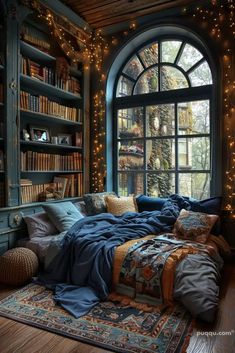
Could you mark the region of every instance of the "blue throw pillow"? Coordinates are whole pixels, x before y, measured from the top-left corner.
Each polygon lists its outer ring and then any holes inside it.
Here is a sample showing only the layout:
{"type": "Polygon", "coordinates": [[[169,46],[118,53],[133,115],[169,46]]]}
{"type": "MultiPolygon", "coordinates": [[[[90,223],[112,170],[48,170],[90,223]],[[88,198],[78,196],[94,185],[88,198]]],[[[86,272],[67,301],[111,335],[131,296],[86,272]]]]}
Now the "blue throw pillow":
{"type": "MultiPolygon", "coordinates": [[[[191,210],[195,212],[201,212],[209,214],[219,215],[219,217],[221,213],[222,201],[222,197],[213,197],[207,199],[201,200],[197,200],[189,199],[189,202],[191,206],[191,210]]],[[[211,231],[212,234],[217,235],[221,234],[221,226],[220,217],[213,227],[211,231]]]]}
{"type": "Polygon", "coordinates": [[[136,200],[139,212],[148,211],[152,211],[159,210],[159,212],[162,208],[167,199],[165,198],[151,197],[144,195],[140,195],[136,197],[136,200]]]}
{"type": "Polygon", "coordinates": [[[191,206],[191,210],[197,212],[203,212],[203,213],[219,215],[221,214],[222,198],[223,197],[213,197],[211,198],[210,198],[202,200],[195,200],[189,199],[190,204],[191,206]]]}
{"type": "Polygon", "coordinates": [[[60,202],[58,203],[54,203],[43,205],[43,209],[46,211],[49,218],[60,232],[66,231],[70,229],[73,225],[75,222],[84,217],[79,211],[72,203],[73,202],[60,202]]]}

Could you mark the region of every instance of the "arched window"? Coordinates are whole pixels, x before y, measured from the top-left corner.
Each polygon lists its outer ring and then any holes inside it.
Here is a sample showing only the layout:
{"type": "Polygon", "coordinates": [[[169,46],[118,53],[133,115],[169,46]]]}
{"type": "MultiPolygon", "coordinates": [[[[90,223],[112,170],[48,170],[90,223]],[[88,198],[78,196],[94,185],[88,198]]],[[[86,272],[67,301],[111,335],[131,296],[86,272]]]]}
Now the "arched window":
{"type": "Polygon", "coordinates": [[[213,79],[206,52],[199,44],[182,37],[171,37],[163,37],[144,45],[131,54],[119,72],[114,90],[114,157],[114,188],[119,195],[138,194],[142,193],[152,196],[164,197],[175,192],[200,199],[211,196],[212,152],[212,103],[213,79]]]}

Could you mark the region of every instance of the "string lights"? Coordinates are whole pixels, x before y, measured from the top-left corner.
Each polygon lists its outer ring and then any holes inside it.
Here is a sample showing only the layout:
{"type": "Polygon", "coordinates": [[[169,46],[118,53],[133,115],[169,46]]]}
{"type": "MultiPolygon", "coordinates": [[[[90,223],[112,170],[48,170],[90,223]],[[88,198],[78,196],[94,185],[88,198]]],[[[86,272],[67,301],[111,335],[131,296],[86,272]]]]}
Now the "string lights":
{"type": "Polygon", "coordinates": [[[104,178],[106,174],[106,167],[104,158],[105,130],[104,124],[105,114],[105,95],[103,90],[98,91],[94,96],[93,102],[94,106],[93,132],[94,135],[92,157],[92,184],[91,184],[93,192],[100,192],[104,191],[104,178]]]}
{"type": "Polygon", "coordinates": [[[102,33],[101,30],[97,30],[99,31],[94,31],[89,35],[88,42],[83,53],[84,57],[88,59],[89,63],[95,67],[98,72],[102,71],[101,70],[102,64],[104,57],[108,52],[108,44],[105,40],[101,33],[102,33]]]}
{"type": "MultiPolygon", "coordinates": [[[[224,127],[224,133],[228,158],[225,174],[224,197],[224,209],[229,212],[231,218],[235,218],[235,68],[234,53],[235,25],[235,18],[234,13],[235,9],[234,0],[219,1],[213,0],[211,2],[211,6],[207,8],[201,7],[196,7],[193,17],[199,23],[203,29],[207,29],[210,35],[216,42],[218,44],[222,59],[223,75],[223,105],[224,127]]],[[[187,9],[185,8],[182,12],[186,13],[187,9]]]]}
{"type": "Polygon", "coordinates": [[[88,65],[93,65],[97,71],[100,71],[104,56],[108,51],[108,45],[101,33],[101,30],[93,31],[88,32],[86,27],[80,28],[74,25],[64,17],[58,16],[47,7],[36,0],[31,1],[27,0],[21,0],[21,3],[31,8],[37,12],[39,18],[45,21],[50,29],[52,35],[57,41],[66,56],[70,58],[73,63],[81,62],[85,63],[85,68],[88,68],[88,65]],[[73,37],[75,43],[72,43],[71,39],[68,39],[67,33],[68,34],[73,37]]]}

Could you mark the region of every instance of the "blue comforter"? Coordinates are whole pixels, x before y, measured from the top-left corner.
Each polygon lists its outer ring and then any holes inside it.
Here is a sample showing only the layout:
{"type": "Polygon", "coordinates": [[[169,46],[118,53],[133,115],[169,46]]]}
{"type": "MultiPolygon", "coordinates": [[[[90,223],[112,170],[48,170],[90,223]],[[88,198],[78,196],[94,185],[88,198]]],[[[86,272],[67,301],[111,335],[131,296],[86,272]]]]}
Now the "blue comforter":
{"type": "Polygon", "coordinates": [[[189,208],[188,202],[178,195],[172,195],[165,203],[161,211],[146,212],[138,213],[126,213],[121,216],[114,216],[108,213],[101,214],[84,218],[75,223],[65,236],[61,244],[61,250],[48,267],[45,272],[39,276],[37,282],[47,286],[55,291],[54,299],[63,307],[76,317],[79,317],[85,314],[95,305],[101,300],[105,300],[108,295],[112,280],[112,264],[115,247],[120,245],[129,240],[142,237],[151,234],[157,234],[163,231],[169,232],[172,228],[182,208],[189,208]]]}

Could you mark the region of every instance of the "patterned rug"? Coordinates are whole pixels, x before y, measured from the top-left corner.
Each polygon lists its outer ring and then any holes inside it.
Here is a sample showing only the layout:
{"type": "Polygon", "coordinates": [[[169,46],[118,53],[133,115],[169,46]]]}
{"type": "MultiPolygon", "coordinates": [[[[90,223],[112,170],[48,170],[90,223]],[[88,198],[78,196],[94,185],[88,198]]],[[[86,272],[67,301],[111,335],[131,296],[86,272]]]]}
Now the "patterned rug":
{"type": "Polygon", "coordinates": [[[189,314],[180,306],[147,312],[116,302],[106,301],[101,303],[92,309],[86,316],[76,319],[61,308],[56,305],[52,297],[52,292],[39,285],[30,284],[6,298],[0,301],[0,315],[27,324],[75,339],[90,344],[94,345],[117,352],[130,353],[181,353],[186,351],[192,329],[192,320],[189,314]]]}

